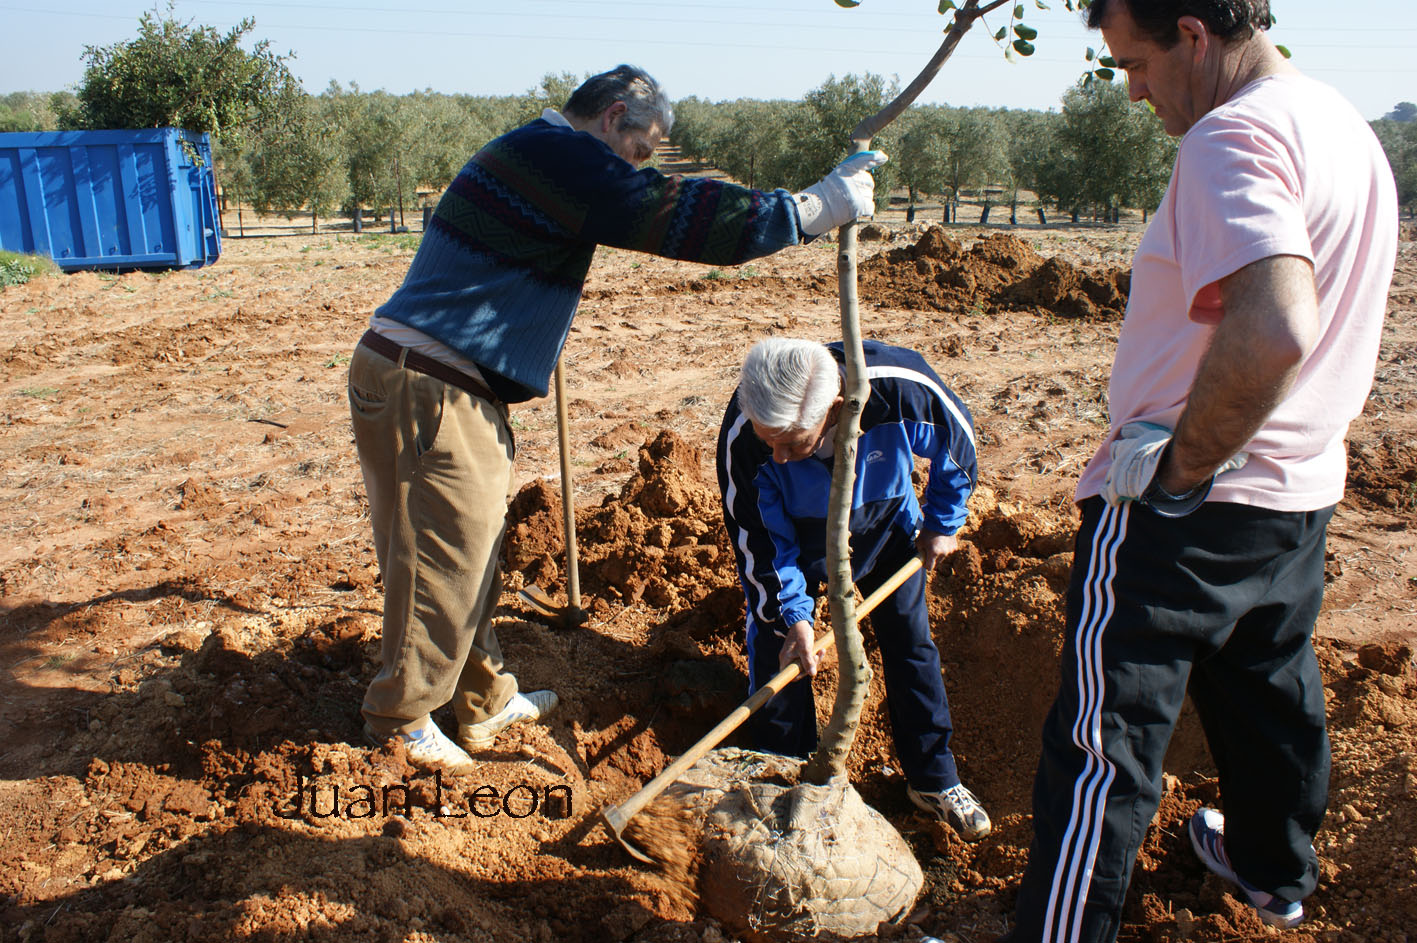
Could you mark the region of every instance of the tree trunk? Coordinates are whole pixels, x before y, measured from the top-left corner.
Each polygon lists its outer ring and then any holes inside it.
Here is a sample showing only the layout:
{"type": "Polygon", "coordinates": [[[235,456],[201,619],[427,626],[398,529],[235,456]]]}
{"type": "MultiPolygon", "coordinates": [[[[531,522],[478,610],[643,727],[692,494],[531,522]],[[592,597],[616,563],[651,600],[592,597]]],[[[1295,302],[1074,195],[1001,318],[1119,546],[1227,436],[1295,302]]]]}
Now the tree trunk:
{"type": "MultiPolygon", "coordinates": [[[[826,541],[830,615],[838,652],[838,687],[828,727],[817,750],[801,774],[804,781],[820,785],[845,776],[846,764],[852,747],[871,676],[855,614],[849,529],[861,413],[870,393],[859,326],[859,305],[857,291],[857,225],[853,220],[839,230],[838,275],[846,372],[844,403],[837,424],[826,541]]],[[[865,142],[858,141],[858,150],[865,150],[865,142]]]]}
{"type": "MultiPolygon", "coordinates": [[[[847,762],[855,736],[870,677],[856,619],[849,540],[849,524],[855,477],[856,444],[861,413],[869,394],[860,332],[856,258],[857,226],[854,221],[841,228],[838,258],[839,291],[846,370],[845,401],[838,420],[826,541],[830,615],[838,649],[839,680],[831,718],[817,750],[802,771],[803,781],[820,785],[845,776],[847,762]]],[[[992,0],[981,10],[978,0],[969,0],[957,11],[943,42],[926,67],[896,99],[875,115],[862,121],[852,133],[855,153],[868,149],[870,140],[912,103],[938,72],[978,16],[1004,4],[1008,0],[992,0]]]]}

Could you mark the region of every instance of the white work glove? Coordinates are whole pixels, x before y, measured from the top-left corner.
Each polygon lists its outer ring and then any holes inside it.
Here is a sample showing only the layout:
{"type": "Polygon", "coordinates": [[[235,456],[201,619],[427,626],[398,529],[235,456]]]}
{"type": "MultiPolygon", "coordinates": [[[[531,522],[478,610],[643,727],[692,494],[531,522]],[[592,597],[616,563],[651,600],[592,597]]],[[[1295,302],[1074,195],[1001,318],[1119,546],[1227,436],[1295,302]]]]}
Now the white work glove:
{"type": "Polygon", "coordinates": [[[1183,495],[1172,495],[1155,482],[1156,472],[1171,438],[1171,430],[1153,423],[1136,421],[1124,425],[1110,448],[1111,464],[1101,495],[1109,505],[1118,506],[1125,501],[1142,501],[1164,517],[1182,517],[1192,512],[1205,501],[1216,476],[1244,466],[1250,455],[1242,451],[1223,463],[1212,476],[1183,495]]]}
{"type": "Polygon", "coordinates": [[[870,171],[888,161],[887,155],[880,151],[864,151],[847,158],[817,183],[794,195],[799,215],[801,232],[809,236],[817,236],[839,227],[859,217],[872,215],[874,208],[874,180],[870,171]]]}

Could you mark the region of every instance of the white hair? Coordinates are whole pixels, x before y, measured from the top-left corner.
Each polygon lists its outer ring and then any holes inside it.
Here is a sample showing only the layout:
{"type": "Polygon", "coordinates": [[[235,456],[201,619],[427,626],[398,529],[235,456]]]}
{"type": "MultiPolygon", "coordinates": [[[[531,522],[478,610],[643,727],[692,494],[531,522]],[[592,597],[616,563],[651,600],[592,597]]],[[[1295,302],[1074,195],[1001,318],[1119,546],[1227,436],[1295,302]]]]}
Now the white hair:
{"type": "Polygon", "coordinates": [[[750,421],[766,429],[785,431],[813,428],[823,420],[840,390],[840,376],[837,363],[824,345],[812,341],[784,338],[767,338],[754,345],[741,368],[739,386],[739,406],[750,421]]]}

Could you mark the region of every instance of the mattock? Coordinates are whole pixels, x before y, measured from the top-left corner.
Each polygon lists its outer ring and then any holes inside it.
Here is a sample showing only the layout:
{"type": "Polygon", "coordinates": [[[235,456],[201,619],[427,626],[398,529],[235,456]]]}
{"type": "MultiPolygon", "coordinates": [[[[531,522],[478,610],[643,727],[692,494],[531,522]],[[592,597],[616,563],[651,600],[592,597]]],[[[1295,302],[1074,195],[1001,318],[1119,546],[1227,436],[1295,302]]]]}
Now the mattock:
{"type": "MultiPolygon", "coordinates": [[[[626,824],[684,773],[801,673],[800,665],[795,661],[775,675],[667,768],[636,793],[618,805],[607,807],[602,811],[602,818],[616,840],[636,859],[653,865],[654,859],[632,843],[623,833],[626,824]]],[[[865,616],[922,567],[922,559],[915,555],[863,601],[857,611],[857,617],[865,616]]],[[[818,655],[833,646],[835,634],[828,631],[814,642],[813,651],[818,655]]]]}

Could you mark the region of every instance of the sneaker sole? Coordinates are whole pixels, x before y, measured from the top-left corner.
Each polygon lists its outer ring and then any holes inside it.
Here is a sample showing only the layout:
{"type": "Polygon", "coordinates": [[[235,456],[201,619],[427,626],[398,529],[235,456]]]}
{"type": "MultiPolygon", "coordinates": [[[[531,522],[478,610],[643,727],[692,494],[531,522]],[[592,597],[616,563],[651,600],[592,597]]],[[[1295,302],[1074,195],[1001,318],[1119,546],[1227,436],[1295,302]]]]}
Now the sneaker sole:
{"type": "Polygon", "coordinates": [[[1250,893],[1233,869],[1223,865],[1207,847],[1204,839],[1198,836],[1196,823],[1202,816],[1204,809],[1194,815],[1187,825],[1188,835],[1195,853],[1207,870],[1231,884],[1243,897],[1245,901],[1256,913],[1265,925],[1281,929],[1295,928],[1303,922],[1305,917],[1301,904],[1296,915],[1285,916],[1263,908],[1250,897],[1250,893]]]}

